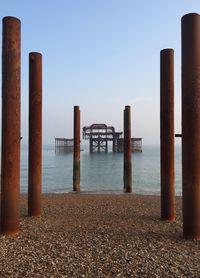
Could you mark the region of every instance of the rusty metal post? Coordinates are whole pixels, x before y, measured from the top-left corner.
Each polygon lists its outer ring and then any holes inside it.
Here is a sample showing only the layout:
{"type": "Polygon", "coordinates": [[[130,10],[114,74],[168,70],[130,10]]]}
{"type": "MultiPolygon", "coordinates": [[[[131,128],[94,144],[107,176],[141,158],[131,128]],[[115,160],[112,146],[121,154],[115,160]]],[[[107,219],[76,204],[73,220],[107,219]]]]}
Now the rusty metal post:
{"type": "Polygon", "coordinates": [[[131,193],[132,191],[132,155],[131,136],[131,107],[129,106],[125,106],[124,115],[124,191],[128,193],[131,193]]]}
{"type": "Polygon", "coordinates": [[[73,191],[80,191],[80,111],[79,106],[74,106],[74,147],[73,166],[73,191]]]}
{"type": "Polygon", "coordinates": [[[29,154],[28,177],[28,215],[37,217],[41,216],[41,194],[42,172],[42,56],[40,53],[32,52],[29,55],[29,154]]]}
{"type": "Polygon", "coordinates": [[[8,235],[14,235],[19,233],[19,204],[20,182],[20,68],[21,60],[20,62],[21,42],[21,23],[19,19],[12,17],[3,17],[3,36],[2,59],[2,140],[1,163],[1,233],[8,235]]]}
{"type": "Polygon", "coordinates": [[[174,176],[174,49],[163,49],[160,53],[160,154],[161,176],[161,219],[173,221],[175,220],[175,199],[174,176]]]}
{"type": "Polygon", "coordinates": [[[193,14],[188,14],[182,17],[182,166],[183,214],[183,234],[185,238],[196,239],[200,239],[200,15],[192,13],[193,14]]]}
{"type": "Polygon", "coordinates": [[[124,135],[123,148],[124,157],[123,166],[123,176],[124,188],[124,192],[126,192],[126,180],[125,176],[126,172],[125,157],[125,136],[126,128],[125,130],[126,120],[126,109],[124,109],[123,112],[123,117],[124,115],[123,122],[123,131],[124,135]]]}

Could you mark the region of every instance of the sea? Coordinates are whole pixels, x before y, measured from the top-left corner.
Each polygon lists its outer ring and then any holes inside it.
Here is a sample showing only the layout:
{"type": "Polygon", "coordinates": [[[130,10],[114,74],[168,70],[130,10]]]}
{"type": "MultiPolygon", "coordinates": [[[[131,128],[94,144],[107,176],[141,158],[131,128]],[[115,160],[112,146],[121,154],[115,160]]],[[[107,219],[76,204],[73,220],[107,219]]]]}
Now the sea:
{"type": "MultiPolygon", "coordinates": [[[[123,193],[123,153],[113,153],[110,149],[108,153],[96,153],[90,154],[87,144],[81,147],[82,151],[81,152],[81,191],[84,192],[108,194],[118,194],[123,193]]],[[[42,192],[50,192],[57,193],[72,192],[73,186],[73,171],[73,153],[56,153],[54,145],[43,145],[42,152],[42,192]]],[[[159,145],[155,146],[147,146],[143,146],[143,151],[133,153],[132,158],[132,173],[133,177],[132,184],[133,191],[138,194],[151,194],[156,195],[160,194],[160,149],[159,145]]],[[[28,146],[21,146],[21,174],[20,189],[21,193],[26,193],[28,190],[28,146]]],[[[182,176],[181,169],[181,146],[177,145],[175,148],[175,185],[176,195],[181,195],[181,180],[182,176]]]]}

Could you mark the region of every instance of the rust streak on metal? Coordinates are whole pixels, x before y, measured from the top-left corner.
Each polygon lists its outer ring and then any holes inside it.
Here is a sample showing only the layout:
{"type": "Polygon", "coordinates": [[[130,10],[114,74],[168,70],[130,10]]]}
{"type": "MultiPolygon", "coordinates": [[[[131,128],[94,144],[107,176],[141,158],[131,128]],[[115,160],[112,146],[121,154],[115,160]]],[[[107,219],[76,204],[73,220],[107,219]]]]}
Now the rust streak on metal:
{"type": "Polygon", "coordinates": [[[16,235],[19,231],[19,203],[20,181],[20,77],[20,67],[21,61],[20,57],[21,45],[21,24],[20,20],[14,17],[3,17],[3,36],[2,59],[2,144],[1,167],[1,233],[8,235],[16,235]]]}
{"type": "Polygon", "coordinates": [[[200,15],[192,13],[182,17],[182,169],[183,213],[183,237],[191,239],[200,239],[200,15]]]}
{"type": "Polygon", "coordinates": [[[132,191],[132,154],[131,135],[131,108],[130,106],[126,106],[124,112],[124,191],[128,193],[131,193],[132,191]]]}
{"type": "Polygon", "coordinates": [[[32,52],[29,55],[29,155],[28,178],[28,215],[38,217],[41,215],[41,194],[42,172],[42,56],[40,53],[32,52]]]}
{"type": "Polygon", "coordinates": [[[74,106],[74,147],[73,166],[73,191],[75,191],[79,192],[80,190],[80,111],[79,106],[74,106]]]}
{"type": "Polygon", "coordinates": [[[175,199],[174,176],[174,49],[163,49],[160,53],[160,147],[161,177],[161,219],[166,220],[175,221],[175,199]]]}

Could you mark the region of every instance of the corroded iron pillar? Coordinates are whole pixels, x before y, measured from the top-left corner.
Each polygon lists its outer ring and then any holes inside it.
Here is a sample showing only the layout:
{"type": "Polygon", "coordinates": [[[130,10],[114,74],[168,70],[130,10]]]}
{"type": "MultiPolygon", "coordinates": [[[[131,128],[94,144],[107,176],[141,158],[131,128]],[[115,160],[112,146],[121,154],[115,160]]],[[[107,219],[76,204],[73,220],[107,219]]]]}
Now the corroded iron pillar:
{"type": "Polygon", "coordinates": [[[21,60],[20,62],[21,42],[21,23],[19,19],[12,17],[3,17],[3,41],[2,56],[2,139],[1,162],[1,233],[8,235],[16,235],[19,231],[19,204],[20,182],[20,68],[21,60]]]}
{"type": "Polygon", "coordinates": [[[33,52],[29,54],[29,154],[28,177],[28,216],[34,216],[39,217],[41,214],[41,194],[42,172],[42,55],[39,53],[33,52]]]}
{"type": "Polygon", "coordinates": [[[131,108],[130,106],[126,106],[124,112],[124,191],[128,193],[132,192],[132,155],[131,136],[131,108]]]}
{"type": "Polygon", "coordinates": [[[174,176],[174,49],[163,49],[160,53],[160,154],[161,176],[161,218],[165,220],[175,220],[175,199],[174,176]]]}
{"type": "Polygon", "coordinates": [[[79,106],[74,106],[74,147],[73,166],[73,191],[80,191],[80,111],[79,106]]]}
{"type": "Polygon", "coordinates": [[[185,238],[194,239],[200,239],[200,15],[192,13],[193,14],[188,14],[182,17],[182,166],[183,214],[183,234],[185,238]]]}

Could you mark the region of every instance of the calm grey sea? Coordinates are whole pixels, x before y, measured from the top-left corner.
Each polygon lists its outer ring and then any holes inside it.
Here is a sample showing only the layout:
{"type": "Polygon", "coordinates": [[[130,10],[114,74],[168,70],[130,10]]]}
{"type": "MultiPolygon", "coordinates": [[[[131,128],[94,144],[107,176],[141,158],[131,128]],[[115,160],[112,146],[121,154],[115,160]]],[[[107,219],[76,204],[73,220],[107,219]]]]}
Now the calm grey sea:
{"type": "MultiPolygon", "coordinates": [[[[89,154],[87,147],[81,153],[81,190],[106,193],[121,193],[123,190],[123,153],[112,153],[112,152],[96,154],[89,154]]],[[[43,146],[42,189],[43,192],[55,192],[59,193],[72,191],[72,175],[73,155],[72,153],[64,154],[55,154],[54,146],[43,146]]],[[[133,161],[133,189],[135,193],[150,194],[159,194],[160,190],[160,153],[159,146],[143,146],[143,153],[133,153],[132,159],[133,161]]],[[[28,174],[28,152],[26,146],[22,146],[21,157],[21,192],[27,192],[28,174]]],[[[175,146],[175,180],[176,194],[181,196],[181,150],[180,146],[175,146]]]]}
{"type": "MultiPolygon", "coordinates": [[[[81,190],[84,191],[121,193],[123,190],[123,153],[112,153],[112,152],[96,154],[94,152],[91,156],[86,146],[81,153],[81,190]]],[[[64,154],[56,154],[55,151],[54,146],[43,146],[42,186],[42,192],[68,192],[72,191],[72,175],[73,155],[72,153],[64,154]]],[[[150,194],[159,194],[160,190],[160,151],[159,146],[143,146],[143,153],[133,153],[132,159],[133,161],[133,189],[135,193],[150,194]]],[[[27,146],[22,146],[21,153],[21,192],[27,192],[28,176],[28,151],[27,146]]],[[[175,186],[177,195],[181,195],[181,146],[175,146],[175,186]]]]}

